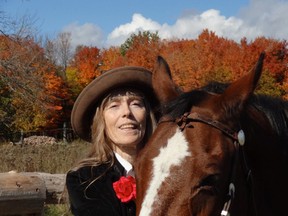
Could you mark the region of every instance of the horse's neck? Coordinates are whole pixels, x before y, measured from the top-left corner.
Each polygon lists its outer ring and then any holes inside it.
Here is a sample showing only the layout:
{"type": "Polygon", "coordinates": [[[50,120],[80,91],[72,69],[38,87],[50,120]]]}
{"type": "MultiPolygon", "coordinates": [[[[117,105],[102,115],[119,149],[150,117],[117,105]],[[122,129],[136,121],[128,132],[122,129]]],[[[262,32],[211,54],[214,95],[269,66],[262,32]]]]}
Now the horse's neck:
{"type": "Polygon", "coordinates": [[[283,215],[286,210],[287,201],[286,194],[288,194],[288,159],[283,150],[284,145],[275,133],[267,131],[261,131],[260,127],[251,129],[247,135],[248,140],[245,144],[245,152],[247,157],[248,165],[252,172],[252,179],[253,195],[256,202],[261,215],[283,215]]]}

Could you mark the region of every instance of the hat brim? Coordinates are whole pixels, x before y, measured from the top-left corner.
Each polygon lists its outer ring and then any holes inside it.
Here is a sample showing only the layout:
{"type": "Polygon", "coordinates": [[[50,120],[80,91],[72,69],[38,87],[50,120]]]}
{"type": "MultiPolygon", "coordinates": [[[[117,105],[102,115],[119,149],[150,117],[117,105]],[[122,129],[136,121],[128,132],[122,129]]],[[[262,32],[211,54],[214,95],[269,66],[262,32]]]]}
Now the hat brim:
{"type": "Polygon", "coordinates": [[[90,83],[85,87],[79,95],[74,104],[71,115],[71,125],[75,133],[81,138],[89,142],[91,141],[91,127],[94,114],[95,116],[96,107],[106,94],[114,89],[121,87],[132,87],[138,89],[143,92],[148,99],[152,108],[157,105],[157,100],[152,87],[152,73],[148,70],[144,68],[140,67],[121,67],[105,72],[90,83]]]}

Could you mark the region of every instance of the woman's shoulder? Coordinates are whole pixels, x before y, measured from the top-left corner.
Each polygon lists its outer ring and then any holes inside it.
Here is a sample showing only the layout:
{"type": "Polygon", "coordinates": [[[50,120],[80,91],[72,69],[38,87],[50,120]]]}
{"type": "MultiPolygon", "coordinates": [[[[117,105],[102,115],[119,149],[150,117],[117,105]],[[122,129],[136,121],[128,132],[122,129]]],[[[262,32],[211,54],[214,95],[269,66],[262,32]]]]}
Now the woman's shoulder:
{"type": "Polygon", "coordinates": [[[111,170],[110,166],[107,164],[100,164],[102,165],[94,166],[85,166],[75,169],[71,169],[67,174],[67,178],[69,178],[78,177],[78,178],[83,180],[84,181],[88,180],[92,178],[96,178],[101,176],[105,173],[110,171],[108,170],[111,170]]]}

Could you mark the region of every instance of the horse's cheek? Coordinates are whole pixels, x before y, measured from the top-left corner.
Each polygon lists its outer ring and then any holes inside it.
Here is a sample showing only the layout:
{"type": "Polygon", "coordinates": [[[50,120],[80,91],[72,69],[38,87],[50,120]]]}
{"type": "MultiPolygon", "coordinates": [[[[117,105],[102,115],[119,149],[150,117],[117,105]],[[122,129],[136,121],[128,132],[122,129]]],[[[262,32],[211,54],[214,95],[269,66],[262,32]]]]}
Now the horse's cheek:
{"type": "Polygon", "coordinates": [[[200,193],[190,199],[190,215],[204,216],[211,215],[220,215],[221,209],[216,209],[216,197],[208,195],[207,195],[204,193],[200,193]]]}

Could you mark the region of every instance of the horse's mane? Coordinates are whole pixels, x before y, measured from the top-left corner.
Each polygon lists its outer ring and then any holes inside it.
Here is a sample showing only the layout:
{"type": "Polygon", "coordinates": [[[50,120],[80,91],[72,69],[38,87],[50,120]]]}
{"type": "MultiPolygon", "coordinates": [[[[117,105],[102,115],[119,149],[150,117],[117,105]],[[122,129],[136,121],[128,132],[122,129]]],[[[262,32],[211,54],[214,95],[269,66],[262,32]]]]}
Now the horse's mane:
{"type": "MultiPolygon", "coordinates": [[[[267,119],[269,119],[271,126],[277,134],[281,140],[288,142],[288,102],[281,98],[264,95],[258,94],[254,94],[250,99],[249,104],[266,115],[267,119]]],[[[193,105],[197,105],[197,104],[205,99],[209,93],[222,94],[229,85],[229,83],[210,82],[209,84],[205,86],[198,89],[193,90],[189,92],[182,93],[179,97],[172,101],[168,103],[162,105],[162,113],[167,114],[174,118],[181,116],[184,113],[189,111],[193,105]]]]}

